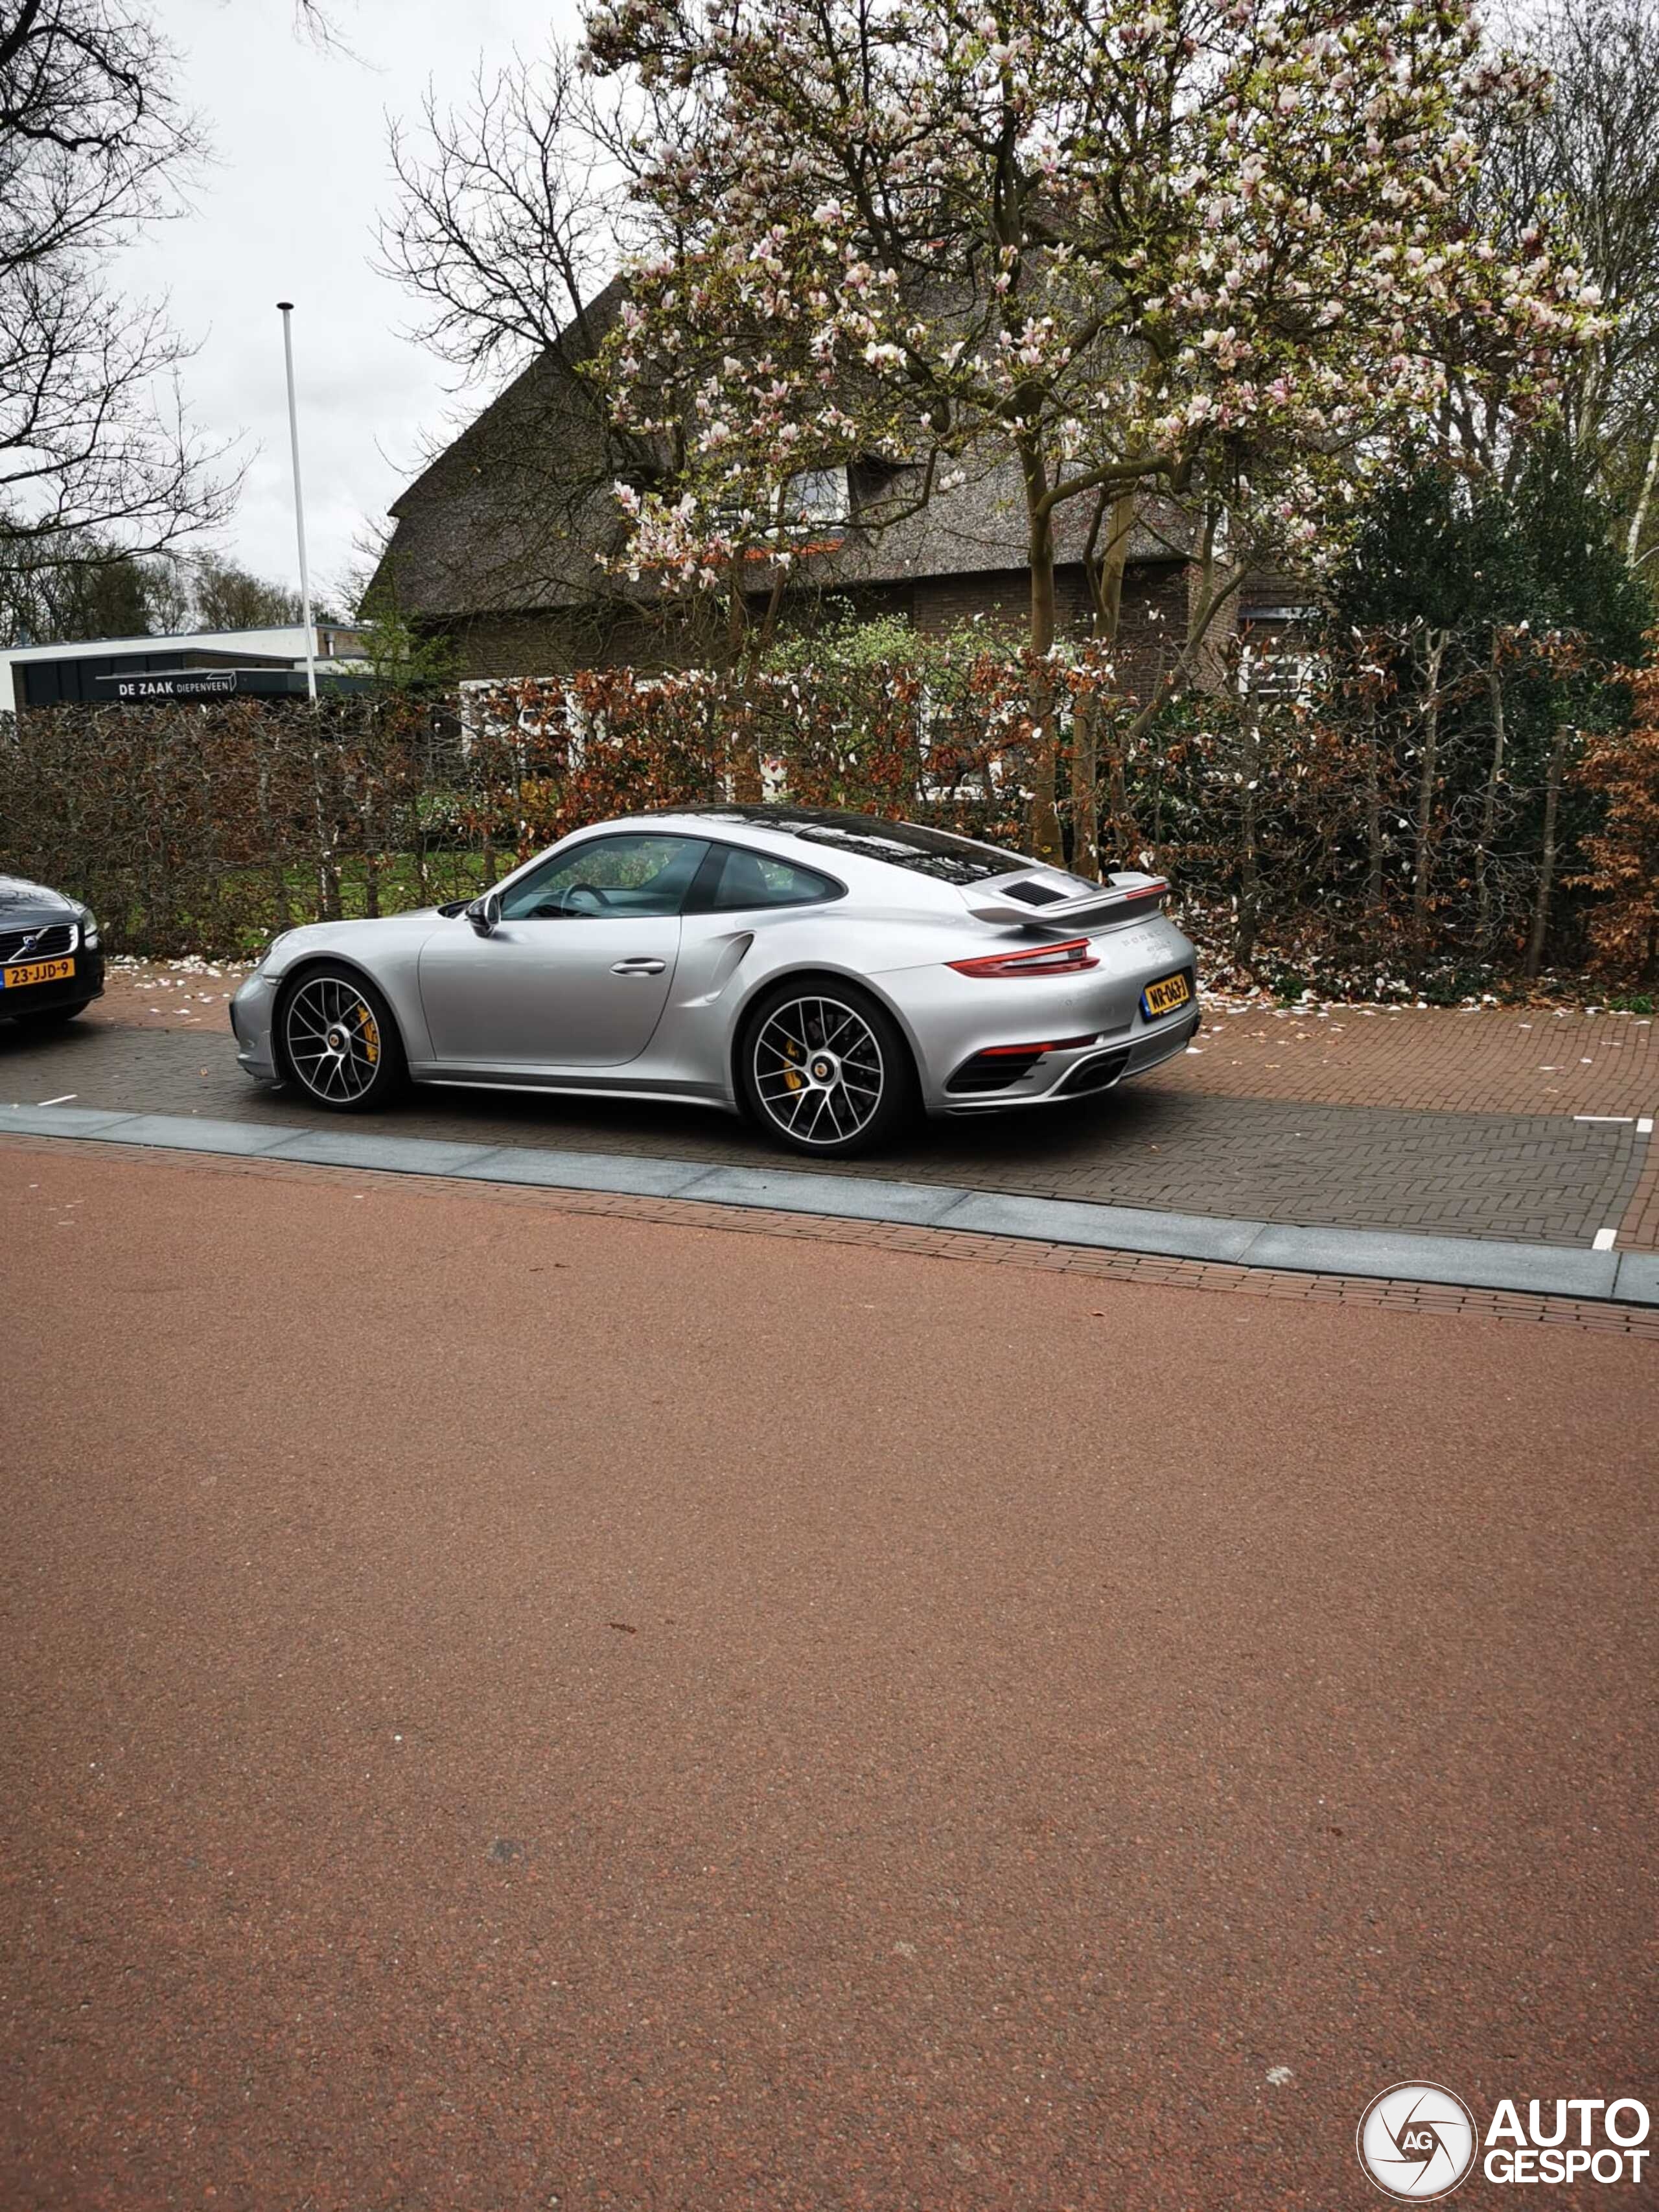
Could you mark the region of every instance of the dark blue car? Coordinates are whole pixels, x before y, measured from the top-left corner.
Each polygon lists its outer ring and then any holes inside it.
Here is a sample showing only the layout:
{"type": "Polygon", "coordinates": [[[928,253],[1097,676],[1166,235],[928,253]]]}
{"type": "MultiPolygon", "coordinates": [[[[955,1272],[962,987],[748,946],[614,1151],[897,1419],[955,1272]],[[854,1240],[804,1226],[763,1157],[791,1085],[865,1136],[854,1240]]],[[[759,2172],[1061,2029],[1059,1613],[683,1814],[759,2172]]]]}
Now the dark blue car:
{"type": "Polygon", "coordinates": [[[104,961],[96,921],[87,906],[49,888],[0,873],[0,1018],[40,1027],[63,1023],[80,1014],[104,988],[104,961]]]}

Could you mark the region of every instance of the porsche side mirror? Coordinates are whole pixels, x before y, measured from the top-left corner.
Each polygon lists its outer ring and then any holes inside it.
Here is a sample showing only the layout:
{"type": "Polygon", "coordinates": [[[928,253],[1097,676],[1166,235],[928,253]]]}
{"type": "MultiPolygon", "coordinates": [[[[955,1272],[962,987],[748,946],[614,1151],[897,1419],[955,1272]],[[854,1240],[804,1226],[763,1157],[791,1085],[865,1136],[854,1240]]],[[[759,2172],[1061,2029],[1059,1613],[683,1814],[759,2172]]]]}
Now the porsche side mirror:
{"type": "Polygon", "coordinates": [[[474,932],[483,938],[492,934],[500,923],[501,917],[501,905],[499,893],[492,892],[474,902],[465,909],[474,932]]]}

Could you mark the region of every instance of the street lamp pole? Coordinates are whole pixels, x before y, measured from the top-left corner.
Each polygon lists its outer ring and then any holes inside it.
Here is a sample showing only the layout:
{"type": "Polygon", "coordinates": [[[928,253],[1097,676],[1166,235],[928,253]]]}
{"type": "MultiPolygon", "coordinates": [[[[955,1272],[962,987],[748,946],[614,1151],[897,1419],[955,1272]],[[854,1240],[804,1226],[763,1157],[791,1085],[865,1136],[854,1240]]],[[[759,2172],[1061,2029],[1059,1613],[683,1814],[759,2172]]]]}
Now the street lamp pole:
{"type": "Polygon", "coordinates": [[[308,570],[302,495],[291,327],[292,301],[277,302],[283,321],[296,532],[305,634],[308,697],[314,707],[318,696],[315,660],[315,639],[308,570]]]}

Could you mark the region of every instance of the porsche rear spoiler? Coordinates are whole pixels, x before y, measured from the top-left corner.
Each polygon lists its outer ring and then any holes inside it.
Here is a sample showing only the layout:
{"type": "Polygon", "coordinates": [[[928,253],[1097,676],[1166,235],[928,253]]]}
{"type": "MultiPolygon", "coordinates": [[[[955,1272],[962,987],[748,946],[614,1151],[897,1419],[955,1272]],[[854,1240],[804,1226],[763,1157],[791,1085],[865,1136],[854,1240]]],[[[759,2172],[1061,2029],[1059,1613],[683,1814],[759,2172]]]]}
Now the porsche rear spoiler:
{"type": "Polygon", "coordinates": [[[990,923],[1089,929],[1110,926],[1159,909],[1170,887],[1166,878],[1139,876],[1127,882],[1115,878],[1108,885],[1071,898],[1030,903],[1005,893],[999,897],[994,886],[986,891],[964,890],[963,896],[972,915],[990,923]]]}

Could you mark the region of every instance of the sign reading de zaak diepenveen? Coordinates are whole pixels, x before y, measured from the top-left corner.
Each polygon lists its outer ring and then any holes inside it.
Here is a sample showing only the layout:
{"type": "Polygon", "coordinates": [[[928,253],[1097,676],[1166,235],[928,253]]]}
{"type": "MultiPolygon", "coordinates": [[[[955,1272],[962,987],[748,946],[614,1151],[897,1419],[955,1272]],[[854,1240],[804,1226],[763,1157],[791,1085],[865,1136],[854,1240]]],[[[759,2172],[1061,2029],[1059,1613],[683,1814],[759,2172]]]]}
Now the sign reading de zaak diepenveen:
{"type": "Polygon", "coordinates": [[[189,672],[177,674],[131,676],[102,680],[113,681],[117,699],[124,702],[155,699],[201,697],[236,692],[238,686],[236,670],[189,672]]]}

